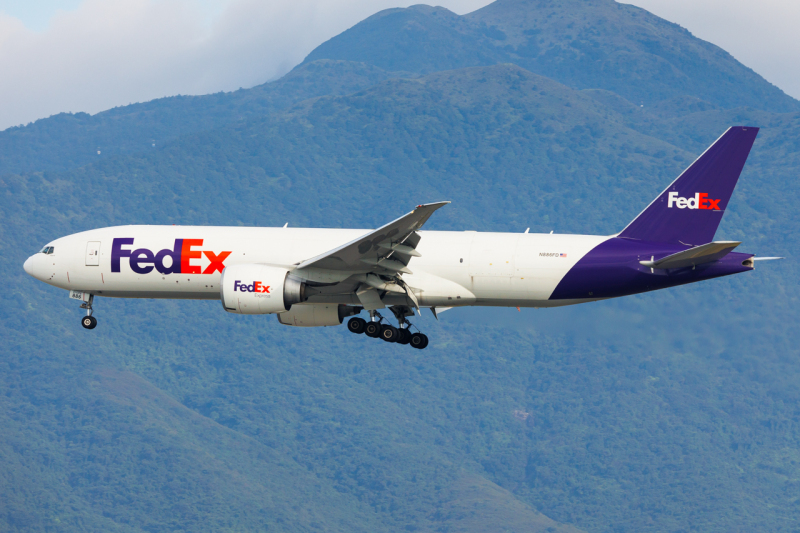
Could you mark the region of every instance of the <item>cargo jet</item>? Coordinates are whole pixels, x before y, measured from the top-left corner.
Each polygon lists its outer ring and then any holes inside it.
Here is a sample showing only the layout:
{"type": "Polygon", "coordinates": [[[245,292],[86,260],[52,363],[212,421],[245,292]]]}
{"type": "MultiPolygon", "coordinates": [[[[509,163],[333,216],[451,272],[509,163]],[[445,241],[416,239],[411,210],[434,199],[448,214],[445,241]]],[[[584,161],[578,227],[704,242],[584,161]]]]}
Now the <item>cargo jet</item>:
{"type": "Polygon", "coordinates": [[[423,224],[448,201],[425,204],[376,230],[169,226],[117,226],[82,232],[52,241],[24,262],[24,270],[37,279],[66,290],[86,311],[81,325],[90,330],[98,324],[93,314],[94,297],[202,299],[220,300],[225,311],[240,314],[275,314],[281,324],[304,327],[335,326],[352,316],[347,327],[351,332],[424,349],[429,339],[407,320],[426,306],[434,313],[461,306],[552,307],[577,304],[651,291],[753,270],[757,258],[752,254],[732,252],[740,243],[713,239],[759,129],[751,127],[731,127],[619,234],[608,236],[564,235],[554,234],[422,231],[423,224]],[[380,312],[387,308],[395,318],[396,328],[380,312]],[[369,320],[354,316],[366,310],[369,320]]]}

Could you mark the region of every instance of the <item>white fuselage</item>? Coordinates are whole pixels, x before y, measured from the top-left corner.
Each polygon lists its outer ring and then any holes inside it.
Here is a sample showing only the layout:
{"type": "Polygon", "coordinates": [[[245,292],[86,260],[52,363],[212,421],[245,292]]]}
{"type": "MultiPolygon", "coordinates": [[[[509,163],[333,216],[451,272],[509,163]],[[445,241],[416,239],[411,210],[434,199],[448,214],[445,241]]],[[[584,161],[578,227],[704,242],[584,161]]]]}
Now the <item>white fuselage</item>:
{"type": "MultiPolygon", "coordinates": [[[[196,299],[220,299],[220,268],[238,264],[266,264],[293,268],[302,262],[364,235],[370,230],[336,229],[170,226],[119,226],[92,230],[67,236],[50,242],[54,252],[36,254],[26,261],[25,269],[36,278],[60,288],[111,297],[196,299]],[[153,255],[175,249],[176,238],[190,242],[189,257],[183,257],[184,272],[161,273],[154,266],[153,255]],[[118,270],[112,262],[112,241],[122,238],[134,239],[132,243],[123,247],[127,253],[143,250],[135,267],[147,273],[136,273],[128,256],[118,259],[118,270]],[[230,252],[214,269],[213,260],[221,258],[224,252],[230,252]]],[[[422,239],[416,249],[422,256],[413,258],[407,267],[413,272],[402,277],[414,291],[421,306],[455,307],[468,305],[546,307],[585,302],[590,300],[548,300],[558,283],[583,256],[610,237],[554,234],[418,231],[422,239]]],[[[358,304],[354,294],[334,293],[314,295],[308,303],[358,304]]],[[[386,305],[406,303],[405,296],[388,294],[386,305]]],[[[160,267],[170,269],[172,257],[162,257],[160,267]]]]}

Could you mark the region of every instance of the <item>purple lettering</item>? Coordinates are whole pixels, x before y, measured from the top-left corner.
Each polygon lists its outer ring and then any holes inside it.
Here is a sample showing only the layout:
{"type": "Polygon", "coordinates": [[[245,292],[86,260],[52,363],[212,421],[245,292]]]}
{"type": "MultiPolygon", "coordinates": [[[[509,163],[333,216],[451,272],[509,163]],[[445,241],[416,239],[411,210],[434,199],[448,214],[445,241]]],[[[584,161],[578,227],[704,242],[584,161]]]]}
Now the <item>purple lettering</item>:
{"type": "Polygon", "coordinates": [[[153,270],[154,256],[151,250],[141,248],[132,252],[130,259],[130,267],[133,272],[140,274],[147,274],[153,270]],[[143,266],[149,264],[150,266],[143,266]]]}
{"type": "Polygon", "coordinates": [[[122,246],[127,245],[133,245],[134,239],[132,238],[114,238],[112,242],[111,265],[111,272],[116,273],[120,273],[120,259],[126,257],[131,257],[131,251],[122,249],[122,246]]]}
{"type": "Polygon", "coordinates": [[[235,293],[238,289],[240,291],[242,286],[240,282],[240,280],[235,280],[234,287],[234,291],[235,293]]]}
{"type": "Polygon", "coordinates": [[[156,270],[162,274],[181,273],[181,252],[183,244],[183,239],[175,239],[174,250],[164,249],[157,253],[154,261],[156,270]],[[172,261],[170,266],[166,267],[163,262],[166,256],[170,256],[172,261]]]}

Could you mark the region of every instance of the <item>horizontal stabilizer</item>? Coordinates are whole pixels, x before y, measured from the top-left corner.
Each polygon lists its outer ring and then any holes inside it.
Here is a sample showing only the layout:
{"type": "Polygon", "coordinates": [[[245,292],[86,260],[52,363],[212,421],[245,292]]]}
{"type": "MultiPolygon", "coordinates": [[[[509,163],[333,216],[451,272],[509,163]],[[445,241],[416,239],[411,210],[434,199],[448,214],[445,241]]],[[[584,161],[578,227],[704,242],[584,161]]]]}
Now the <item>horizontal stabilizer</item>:
{"type": "Polygon", "coordinates": [[[782,257],[752,257],[753,262],[754,261],[760,261],[777,260],[781,260],[786,258],[782,257]]]}
{"type": "Polygon", "coordinates": [[[643,261],[639,261],[643,266],[656,269],[671,269],[689,267],[711,262],[720,259],[729,253],[738,246],[742,242],[730,241],[717,241],[688,249],[657,260],[643,261]]]}

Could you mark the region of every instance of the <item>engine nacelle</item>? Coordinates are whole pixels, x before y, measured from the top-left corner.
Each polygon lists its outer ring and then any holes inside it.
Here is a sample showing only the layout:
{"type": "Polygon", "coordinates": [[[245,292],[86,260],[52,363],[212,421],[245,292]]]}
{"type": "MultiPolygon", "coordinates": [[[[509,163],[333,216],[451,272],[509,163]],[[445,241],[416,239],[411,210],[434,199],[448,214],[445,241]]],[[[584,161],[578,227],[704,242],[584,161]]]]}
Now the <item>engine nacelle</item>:
{"type": "Polygon", "coordinates": [[[241,264],[228,266],[223,270],[220,282],[220,293],[223,306],[227,312],[243,314],[269,314],[286,312],[295,304],[305,300],[305,283],[291,276],[288,269],[273,266],[254,264],[241,264]]]}
{"type": "Polygon", "coordinates": [[[276,315],[281,324],[299,327],[313,327],[336,326],[341,325],[345,317],[351,316],[357,314],[362,309],[356,307],[333,304],[307,304],[303,305],[296,305],[289,311],[276,315]]]}

